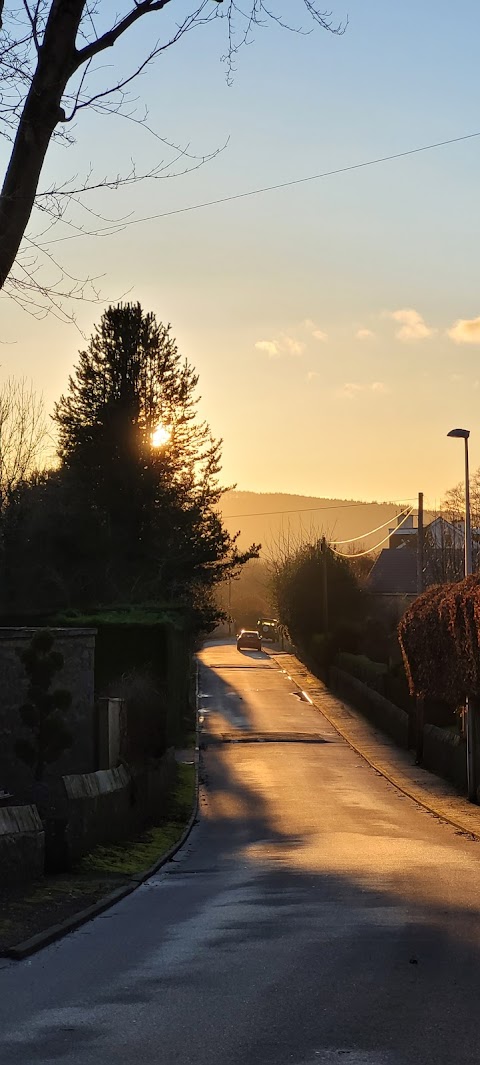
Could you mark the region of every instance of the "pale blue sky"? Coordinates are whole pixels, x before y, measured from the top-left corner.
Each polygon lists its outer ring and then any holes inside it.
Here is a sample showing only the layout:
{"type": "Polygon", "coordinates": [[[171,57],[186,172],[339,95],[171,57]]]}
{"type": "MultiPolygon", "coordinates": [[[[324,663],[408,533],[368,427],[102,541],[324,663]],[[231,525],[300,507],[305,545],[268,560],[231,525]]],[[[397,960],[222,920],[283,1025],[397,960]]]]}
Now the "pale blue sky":
{"type": "MultiPolygon", "coordinates": [[[[77,307],[79,325],[88,334],[107,303],[126,292],[171,325],[181,348],[201,375],[202,411],[224,443],[224,479],[242,488],[373,499],[412,497],[421,489],[432,504],[462,473],[461,449],[444,434],[456,424],[470,427],[472,465],[480,464],[480,328],[461,326],[453,339],[447,335],[457,321],[480,317],[478,225],[480,139],[212,208],[129,227],[115,237],[73,240],[54,246],[66,267],[79,276],[98,273],[104,304],[77,307]]],[[[194,32],[163,57],[138,84],[135,95],[149,102],[149,124],[160,134],[201,154],[230,142],[217,158],[191,174],[94,197],[89,203],[110,217],[144,216],[355,163],[480,130],[478,54],[480,7],[470,2],[367,2],[334,0],[334,16],[351,18],[346,34],[338,38],[318,30],[305,38],[272,27],[256,32],[254,44],[240,53],[234,83],[229,89],[219,59],[225,47],[221,23],[194,32]]],[[[3,299],[1,372],[31,375],[50,406],[64,387],[82,339],[73,327],[53,320],[35,322],[3,299]]],[[[141,170],[160,160],[160,143],[130,122],[84,114],[77,123],[77,147],[52,150],[44,181],[83,172],[92,162],[96,175],[128,169],[132,156],[141,170]]],[[[115,60],[121,70],[162,24],[161,16],[151,16],[115,60]]],[[[301,1],[277,7],[300,12],[301,1]]]]}

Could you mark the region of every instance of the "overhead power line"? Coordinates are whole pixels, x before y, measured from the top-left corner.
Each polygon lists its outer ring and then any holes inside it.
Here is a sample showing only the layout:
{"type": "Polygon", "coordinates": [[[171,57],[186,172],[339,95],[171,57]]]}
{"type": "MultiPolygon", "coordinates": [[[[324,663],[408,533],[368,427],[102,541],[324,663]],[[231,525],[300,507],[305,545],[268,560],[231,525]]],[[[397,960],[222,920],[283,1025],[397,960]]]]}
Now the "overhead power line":
{"type": "MultiPolygon", "coordinates": [[[[361,540],[379,531],[384,528],[392,522],[401,517],[405,513],[402,510],[401,512],[393,516],[383,523],[375,528],[357,536],[342,541],[332,540],[331,543],[337,547],[346,544],[361,540]]],[[[409,516],[413,511],[414,507],[410,507],[407,514],[404,516],[409,516]]]]}
{"type": "MultiPolygon", "coordinates": [[[[389,540],[390,536],[390,533],[375,545],[364,551],[349,555],[345,552],[336,551],[329,543],[329,545],[333,553],[340,557],[353,560],[369,555],[380,547],[389,540]]],[[[404,523],[413,511],[413,507],[405,515],[403,521],[398,523],[395,531],[397,531],[404,523]]]]}
{"type": "MultiPolygon", "coordinates": [[[[273,516],[320,512],[334,510],[342,510],[356,507],[377,506],[386,506],[410,502],[417,497],[411,497],[403,500],[393,500],[387,503],[373,502],[361,502],[349,503],[341,505],[331,505],[324,507],[302,508],[290,510],[282,510],[229,514],[228,515],[222,514],[223,521],[243,518],[273,516]]],[[[387,520],[389,521],[393,520],[393,516],[387,520]]]]}
{"type": "Polygon", "coordinates": [[[120,232],[127,227],[204,209],[249,198],[342,174],[393,161],[471,140],[480,137],[480,131],[467,134],[434,142],[404,151],[376,157],[342,167],[305,176],[221,197],[211,200],[185,206],[131,220],[111,224],[99,230],[94,234],[87,231],[49,240],[38,244],[39,247],[77,238],[82,236],[105,235],[120,232]]]}

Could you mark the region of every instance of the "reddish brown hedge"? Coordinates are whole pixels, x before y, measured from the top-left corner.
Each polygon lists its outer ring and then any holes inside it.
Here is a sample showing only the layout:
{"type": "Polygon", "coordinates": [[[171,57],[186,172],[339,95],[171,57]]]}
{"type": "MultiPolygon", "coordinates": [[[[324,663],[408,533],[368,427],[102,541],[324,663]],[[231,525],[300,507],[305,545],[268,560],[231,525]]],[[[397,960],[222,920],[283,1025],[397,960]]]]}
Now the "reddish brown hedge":
{"type": "Polygon", "coordinates": [[[429,696],[457,704],[461,703],[466,696],[480,696],[480,576],[473,575],[458,583],[434,586],[419,596],[406,612],[400,622],[398,632],[411,694],[422,697],[429,696]]]}

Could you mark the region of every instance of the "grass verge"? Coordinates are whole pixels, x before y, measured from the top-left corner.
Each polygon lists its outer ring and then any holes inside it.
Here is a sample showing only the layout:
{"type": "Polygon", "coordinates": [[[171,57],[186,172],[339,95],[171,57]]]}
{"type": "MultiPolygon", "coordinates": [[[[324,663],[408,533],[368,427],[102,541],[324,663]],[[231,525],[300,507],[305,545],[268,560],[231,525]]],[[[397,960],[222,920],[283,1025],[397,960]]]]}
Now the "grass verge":
{"type": "Polygon", "coordinates": [[[82,860],[78,870],[84,873],[113,874],[128,876],[145,872],[150,867],[181,838],[192,812],[195,790],[195,770],[193,765],[180,764],[177,769],[177,782],[169,803],[166,820],[160,824],[149,828],[138,839],[123,841],[109,845],[99,845],[82,860]]]}

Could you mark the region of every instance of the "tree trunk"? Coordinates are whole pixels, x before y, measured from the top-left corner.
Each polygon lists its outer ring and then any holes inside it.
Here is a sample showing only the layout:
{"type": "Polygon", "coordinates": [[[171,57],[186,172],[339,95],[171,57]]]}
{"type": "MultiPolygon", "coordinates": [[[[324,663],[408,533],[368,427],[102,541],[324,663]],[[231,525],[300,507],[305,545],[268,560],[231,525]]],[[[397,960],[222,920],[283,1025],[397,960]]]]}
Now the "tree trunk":
{"type": "Polygon", "coordinates": [[[86,0],[53,0],[42,43],[38,53],[38,61],[19,125],[0,197],[0,289],[4,286],[17,255],[34,203],[44,159],[56,125],[65,117],[60,104],[66,86],[77,66],[76,38],[86,0]]]}

